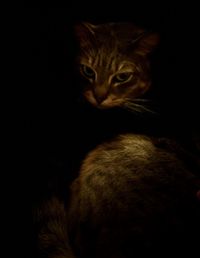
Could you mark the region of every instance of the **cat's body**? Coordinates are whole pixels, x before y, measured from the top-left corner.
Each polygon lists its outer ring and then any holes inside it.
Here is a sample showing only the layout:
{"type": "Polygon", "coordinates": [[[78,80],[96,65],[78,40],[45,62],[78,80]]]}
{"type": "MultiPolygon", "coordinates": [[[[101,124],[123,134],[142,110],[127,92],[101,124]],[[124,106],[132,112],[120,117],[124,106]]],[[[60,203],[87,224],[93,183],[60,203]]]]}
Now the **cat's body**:
{"type": "MultiPolygon", "coordinates": [[[[179,154],[160,145],[156,146],[153,139],[145,136],[131,135],[124,135],[115,140],[101,145],[91,152],[84,161],[78,179],[72,184],[72,197],[68,212],[69,230],[72,245],[75,249],[78,257],[134,257],[134,255],[153,253],[161,256],[168,252],[171,253],[174,247],[177,251],[182,245],[189,244],[189,232],[193,233],[192,239],[195,234],[199,232],[200,223],[198,223],[200,207],[197,200],[196,193],[199,186],[198,178],[179,157],[179,154]]],[[[168,142],[169,146],[173,146],[173,142],[168,142]]]]}
{"type": "MultiPolygon", "coordinates": [[[[198,241],[194,235],[200,231],[200,206],[196,194],[200,186],[200,169],[198,157],[191,155],[184,150],[174,141],[130,133],[121,135],[106,142],[100,144],[91,151],[82,162],[79,174],[71,185],[68,201],[58,200],[55,196],[38,209],[37,224],[41,257],[58,258],[126,258],[152,254],[158,257],[172,255],[175,247],[177,254],[184,253],[192,248],[195,252],[198,241]]],[[[131,24],[115,24],[93,25],[86,23],[77,26],[76,31],[79,40],[80,50],[77,60],[78,70],[81,75],[81,91],[86,100],[94,107],[99,109],[120,108],[124,107],[134,111],[145,111],[143,95],[149,88],[151,84],[148,55],[157,43],[158,39],[155,34],[147,33],[143,30],[131,24]]]]}
{"type": "Polygon", "coordinates": [[[197,251],[198,243],[197,233],[200,229],[200,205],[196,193],[200,186],[200,174],[198,166],[195,168],[190,166],[178,146],[172,141],[165,139],[155,139],[140,135],[130,134],[121,136],[99,146],[89,154],[83,162],[78,178],[72,183],[70,202],[65,210],[62,202],[50,201],[50,205],[46,207],[46,227],[40,234],[40,243],[43,250],[54,250],[49,257],[73,257],[71,253],[76,257],[84,258],[109,257],[122,258],[135,257],[135,255],[153,254],[158,257],[163,257],[167,254],[190,252],[197,251]]]}

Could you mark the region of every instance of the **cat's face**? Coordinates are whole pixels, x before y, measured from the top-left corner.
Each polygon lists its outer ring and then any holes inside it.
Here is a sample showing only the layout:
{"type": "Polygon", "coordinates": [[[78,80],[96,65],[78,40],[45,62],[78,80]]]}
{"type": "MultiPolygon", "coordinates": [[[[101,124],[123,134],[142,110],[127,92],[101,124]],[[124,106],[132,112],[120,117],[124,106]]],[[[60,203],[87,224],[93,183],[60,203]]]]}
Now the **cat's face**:
{"type": "Polygon", "coordinates": [[[147,59],[147,55],[157,43],[158,39],[157,35],[153,34],[146,34],[143,30],[138,28],[131,24],[105,24],[96,26],[86,23],[84,23],[77,26],[76,31],[79,42],[80,50],[77,61],[78,70],[82,78],[83,86],[83,95],[92,105],[98,108],[108,108],[127,105],[135,99],[139,98],[143,93],[147,91],[151,83],[149,76],[149,64],[147,59]]]}

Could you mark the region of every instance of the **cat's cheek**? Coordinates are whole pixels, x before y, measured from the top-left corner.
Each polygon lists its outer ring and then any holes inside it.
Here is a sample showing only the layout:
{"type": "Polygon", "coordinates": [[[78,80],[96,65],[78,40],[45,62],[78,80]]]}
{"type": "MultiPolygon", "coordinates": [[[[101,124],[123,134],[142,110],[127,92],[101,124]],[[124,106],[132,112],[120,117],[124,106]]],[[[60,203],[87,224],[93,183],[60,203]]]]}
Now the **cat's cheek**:
{"type": "Polygon", "coordinates": [[[97,107],[98,104],[97,103],[96,99],[95,99],[93,94],[91,90],[88,90],[84,92],[84,96],[88,102],[92,104],[93,106],[97,107]]]}
{"type": "Polygon", "coordinates": [[[144,93],[150,88],[151,84],[150,82],[142,81],[141,80],[139,87],[140,85],[140,89],[142,93],[144,93]]]}

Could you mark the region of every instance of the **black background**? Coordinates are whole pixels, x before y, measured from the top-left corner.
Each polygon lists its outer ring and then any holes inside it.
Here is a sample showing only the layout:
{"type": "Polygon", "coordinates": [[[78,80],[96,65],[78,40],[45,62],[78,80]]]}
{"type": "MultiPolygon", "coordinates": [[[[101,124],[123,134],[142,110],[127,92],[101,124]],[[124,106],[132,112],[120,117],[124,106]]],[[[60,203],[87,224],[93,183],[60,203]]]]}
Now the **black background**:
{"type": "MultiPolygon", "coordinates": [[[[12,193],[13,202],[17,207],[13,208],[15,218],[20,214],[20,222],[15,219],[16,224],[20,224],[20,230],[15,232],[17,237],[27,219],[31,223],[31,208],[40,198],[46,194],[47,188],[51,187],[48,182],[52,178],[56,186],[56,180],[63,179],[64,184],[73,178],[75,174],[68,172],[72,168],[77,168],[78,160],[83,153],[101,140],[100,136],[92,138],[92,134],[97,133],[104,138],[103,134],[113,129],[107,122],[112,115],[114,125],[120,125],[120,116],[109,111],[101,112],[90,110],[91,115],[87,115],[88,109],[78,105],[74,92],[75,83],[74,83],[72,66],[75,47],[72,35],[74,23],[83,20],[94,22],[121,21],[130,21],[158,32],[161,38],[160,46],[156,54],[156,60],[154,64],[154,76],[155,90],[153,96],[160,114],[153,126],[151,118],[145,120],[135,117],[131,123],[136,130],[143,131],[143,127],[147,128],[148,120],[151,125],[149,131],[155,130],[155,134],[162,134],[180,136],[188,139],[194,131],[198,133],[199,107],[199,72],[198,9],[191,4],[176,4],[168,2],[154,3],[150,1],[143,2],[123,1],[118,3],[98,1],[89,2],[85,1],[74,1],[59,8],[47,6],[43,7],[23,7],[17,15],[20,21],[20,26],[14,41],[19,43],[17,50],[19,57],[15,61],[19,82],[15,84],[17,119],[14,132],[19,140],[15,150],[17,159],[16,168],[17,174],[9,173],[21,194],[12,193]],[[89,142],[90,135],[93,140],[89,142]]],[[[32,235],[31,227],[25,226],[21,248],[27,240],[30,247],[32,235]]],[[[32,257],[28,253],[27,257],[32,257]]]]}

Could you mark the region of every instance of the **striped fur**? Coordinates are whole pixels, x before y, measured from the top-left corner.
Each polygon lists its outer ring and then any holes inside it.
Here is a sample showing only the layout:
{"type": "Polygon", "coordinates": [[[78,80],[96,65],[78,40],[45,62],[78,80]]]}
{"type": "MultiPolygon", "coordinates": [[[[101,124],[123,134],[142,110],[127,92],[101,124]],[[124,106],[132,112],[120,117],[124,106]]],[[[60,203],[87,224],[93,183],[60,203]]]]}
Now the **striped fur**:
{"type": "Polygon", "coordinates": [[[150,33],[129,23],[111,23],[98,25],[84,24],[85,23],[77,25],[76,30],[79,46],[79,52],[77,60],[77,66],[81,68],[83,64],[93,70],[95,74],[95,78],[88,78],[81,73],[81,69],[79,70],[83,77],[82,83],[84,88],[83,93],[88,102],[98,108],[110,108],[118,106],[133,109],[133,105],[128,105],[128,103],[134,102],[134,100],[141,97],[149,88],[151,84],[149,59],[149,55],[158,42],[158,37],[156,34],[150,33]],[[114,81],[117,75],[127,73],[131,74],[130,80],[119,82],[114,81]]]}

